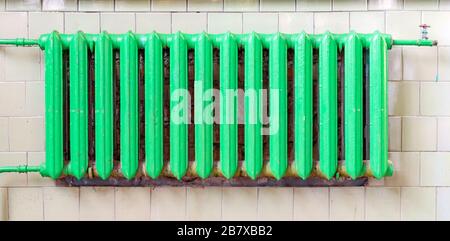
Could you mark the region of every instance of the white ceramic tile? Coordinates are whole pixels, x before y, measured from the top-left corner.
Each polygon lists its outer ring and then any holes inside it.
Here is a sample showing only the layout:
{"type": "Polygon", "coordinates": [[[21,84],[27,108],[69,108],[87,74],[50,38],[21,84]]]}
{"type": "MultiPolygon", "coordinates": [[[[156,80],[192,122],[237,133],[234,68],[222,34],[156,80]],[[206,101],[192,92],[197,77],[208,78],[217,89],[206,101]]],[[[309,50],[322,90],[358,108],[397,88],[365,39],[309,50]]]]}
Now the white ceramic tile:
{"type": "Polygon", "coordinates": [[[36,221],[43,220],[43,192],[41,188],[8,188],[8,200],[9,220],[14,221],[36,221]]]}
{"type": "Polygon", "coordinates": [[[106,31],[110,33],[125,33],[129,31],[135,31],[135,25],[136,21],[134,13],[103,13],[100,15],[101,19],[101,29],[102,31],[106,31]]]}
{"type": "Polygon", "coordinates": [[[44,220],[65,221],[74,221],[79,220],[79,205],[80,207],[79,198],[79,188],[69,187],[49,187],[43,188],[44,202],[44,220]]]}
{"type": "Polygon", "coordinates": [[[45,140],[44,119],[41,117],[20,117],[18,118],[10,118],[9,128],[10,140],[10,151],[43,151],[45,146],[45,140]]]}
{"type": "Polygon", "coordinates": [[[262,187],[257,191],[259,191],[258,198],[258,220],[282,220],[287,221],[292,220],[293,204],[293,188],[289,187],[262,187]]]}
{"type": "Polygon", "coordinates": [[[319,187],[315,187],[309,188],[294,188],[294,207],[293,216],[294,220],[329,220],[329,189],[326,187],[321,188],[319,187]]]}
{"type": "Polygon", "coordinates": [[[450,66],[450,47],[439,47],[438,50],[438,72],[439,76],[438,77],[438,81],[450,81],[450,68],[447,67],[450,66]]]}
{"type": "Polygon", "coordinates": [[[448,94],[450,90],[450,83],[446,83],[442,82],[441,83],[435,82],[428,83],[421,83],[420,105],[421,115],[433,115],[446,116],[450,115],[450,106],[442,103],[449,103],[446,101],[450,101],[450,95],[448,94]]]}
{"type": "Polygon", "coordinates": [[[383,12],[350,12],[350,30],[353,31],[360,33],[372,33],[376,31],[383,32],[385,32],[385,13],[383,12]]]}
{"type": "Polygon", "coordinates": [[[365,200],[366,200],[365,208],[365,212],[366,220],[400,220],[400,188],[390,187],[367,187],[365,200]]]}
{"type": "Polygon", "coordinates": [[[243,18],[242,13],[208,13],[208,33],[224,33],[229,31],[233,33],[242,33],[242,22],[243,18]]]}
{"type": "Polygon", "coordinates": [[[450,175],[448,175],[450,168],[450,152],[422,152],[421,155],[421,178],[420,178],[422,186],[450,186],[450,175]]]}
{"type": "Polygon", "coordinates": [[[207,17],[206,13],[173,13],[172,16],[172,32],[174,33],[178,31],[180,31],[186,33],[197,33],[202,32],[207,30],[207,17]]]}
{"type": "Polygon", "coordinates": [[[115,192],[115,216],[116,220],[150,220],[150,189],[146,187],[116,187],[115,192]]]}
{"type": "Polygon", "coordinates": [[[334,33],[345,33],[349,32],[349,13],[347,12],[329,12],[331,13],[325,12],[321,12],[319,13],[315,13],[314,16],[314,33],[319,34],[323,33],[327,31],[334,33]]]}
{"type": "Polygon", "coordinates": [[[269,0],[260,0],[260,11],[263,12],[278,12],[295,11],[296,9],[296,0],[281,0],[277,1],[269,0]]]}
{"type": "Polygon", "coordinates": [[[8,118],[0,118],[0,151],[2,152],[6,151],[9,151],[9,122],[8,118]]]}
{"type": "Polygon", "coordinates": [[[420,30],[418,26],[421,24],[421,13],[417,11],[387,11],[386,14],[386,33],[391,34],[393,38],[398,39],[416,39],[420,37],[420,30]],[[404,24],[406,19],[408,20],[408,24],[404,24]]]}
{"type": "Polygon", "coordinates": [[[0,103],[7,103],[9,104],[0,105],[0,116],[13,116],[22,115],[25,110],[25,83],[0,83],[0,103]]]}
{"type": "Polygon", "coordinates": [[[222,219],[227,221],[234,220],[244,220],[246,221],[257,220],[257,188],[253,187],[244,187],[240,188],[230,187],[223,187],[222,210],[222,219]]]}
{"type": "Polygon", "coordinates": [[[6,188],[0,188],[0,221],[7,221],[8,219],[8,189],[6,188]]]}
{"type": "Polygon", "coordinates": [[[330,220],[364,220],[364,188],[360,187],[331,187],[330,190],[330,220]]]}
{"type": "Polygon", "coordinates": [[[45,34],[51,33],[53,31],[57,31],[63,34],[64,30],[64,17],[63,13],[55,12],[30,12],[29,15],[29,37],[37,39],[40,35],[45,34]]]}
{"type": "Polygon", "coordinates": [[[2,79],[5,81],[18,81],[22,82],[27,81],[36,81],[41,80],[41,50],[38,48],[28,48],[6,47],[2,47],[3,53],[3,66],[0,66],[0,68],[3,68],[2,79]],[[23,71],[25,69],[28,71],[23,71]]]}
{"type": "Polygon", "coordinates": [[[437,47],[421,47],[403,47],[403,79],[406,80],[429,81],[433,81],[437,80],[438,76],[437,69],[437,47]]]}
{"type": "Polygon", "coordinates": [[[403,0],[368,0],[368,9],[371,10],[401,10],[403,7],[403,0]]]}
{"type": "Polygon", "coordinates": [[[186,220],[186,187],[158,187],[151,190],[151,220],[186,220]]]}
{"type": "Polygon", "coordinates": [[[406,115],[419,115],[419,104],[420,86],[420,82],[389,82],[388,87],[389,115],[399,116],[406,115]]]}
{"type": "Polygon", "coordinates": [[[254,31],[260,33],[274,33],[278,31],[278,14],[274,13],[244,13],[243,16],[243,32],[246,33],[252,32],[254,31]]]}
{"type": "Polygon", "coordinates": [[[428,117],[404,117],[402,124],[402,151],[436,151],[437,145],[437,123],[436,118],[428,117]]]}
{"type": "Polygon", "coordinates": [[[450,187],[441,187],[437,188],[437,205],[436,209],[437,215],[437,220],[440,221],[450,221],[450,204],[449,206],[450,200],[450,187]]]}
{"type": "Polygon", "coordinates": [[[151,5],[151,7],[152,11],[165,12],[173,12],[186,11],[187,8],[186,3],[188,1],[184,0],[151,0],[152,7],[151,5]]]}
{"type": "Polygon", "coordinates": [[[158,32],[159,33],[171,33],[171,14],[169,13],[137,13],[136,16],[136,29],[137,33],[150,33],[154,31],[158,32]]]}
{"type": "Polygon", "coordinates": [[[450,118],[448,117],[441,117],[443,118],[438,118],[438,126],[437,133],[438,137],[437,144],[438,145],[437,150],[440,151],[450,151],[450,135],[447,134],[450,133],[450,118]]]}
{"type": "Polygon", "coordinates": [[[109,221],[114,220],[115,214],[115,210],[114,206],[115,201],[114,194],[114,187],[80,187],[80,220],[87,221],[92,220],[103,221],[109,221]]]}
{"type": "Polygon", "coordinates": [[[438,5],[439,1],[437,0],[404,0],[404,9],[407,10],[436,10],[440,7],[438,5]]]}
{"type": "Polygon", "coordinates": [[[302,31],[304,31],[307,33],[313,33],[314,25],[314,18],[313,13],[307,13],[303,12],[301,13],[279,13],[279,31],[283,33],[298,33],[302,31]]]}
{"type": "Polygon", "coordinates": [[[28,35],[28,16],[26,12],[7,12],[0,14],[0,37],[3,38],[26,38],[28,35]],[[14,24],[10,23],[14,22],[14,24]]]}
{"type": "Polygon", "coordinates": [[[436,191],[434,187],[403,187],[401,190],[401,220],[419,220],[424,221],[431,220],[435,220],[436,210],[436,191]]]}
{"type": "Polygon", "coordinates": [[[68,33],[75,33],[79,31],[82,31],[88,33],[99,33],[100,31],[100,17],[99,13],[83,13],[79,12],[81,13],[65,13],[65,32],[68,33]]]}
{"type": "Polygon", "coordinates": [[[259,9],[259,0],[224,0],[224,11],[241,12],[258,11],[259,9]]]}
{"type": "Polygon", "coordinates": [[[41,9],[41,0],[6,0],[6,10],[9,11],[40,11],[41,9]]]}
{"type": "Polygon", "coordinates": [[[212,221],[221,219],[222,191],[222,187],[197,187],[193,188],[187,188],[187,197],[186,212],[188,220],[197,221],[212,221]]]}
{"type": "Polygon", "coordinates": [[[439,9],[442,10],[450,10],[450,0],[439,0],[439,9]]]}
{"type": "Polygon", "coordinates": [[[26,103],[25,110],[25,115],[34,116],[44,116],[45,102],[45,97],[44,82],[42,81],[34,81],[32,82],[26,82],[25,85],[25,105],[26,103]]]}
{"type": "Polygon", "coordinates": [[[297,11],[331,11],[332,5],[332,1],[330,0],[297,0],[297,11]]]}
{"type": "Polygon", "coordinates": [[[115,11],[127,11],[129,12],[136,11],[134,12],[150,11],[150,4],[151,0],[131,0],[133,1],[125,0],[115,0],[115,11]]]}

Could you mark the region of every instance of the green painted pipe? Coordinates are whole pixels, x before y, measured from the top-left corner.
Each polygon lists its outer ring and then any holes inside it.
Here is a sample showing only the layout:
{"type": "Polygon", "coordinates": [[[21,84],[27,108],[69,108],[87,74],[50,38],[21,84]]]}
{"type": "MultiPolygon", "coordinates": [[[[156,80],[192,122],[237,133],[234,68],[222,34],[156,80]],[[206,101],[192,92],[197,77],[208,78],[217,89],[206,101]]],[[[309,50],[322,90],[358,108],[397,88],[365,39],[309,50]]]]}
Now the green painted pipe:
{"type": "Polygon", "coordinates": [[[402,45],[419,46],[435,46],[439,43],[436,40],[420,39],[416,40],[393,40],[393,45],[402,45]]]}
{"type": "Polygon", "coordinates": [[[33,39],[18,38],[16,39],[0,39],[0,45],[8,45],[25,46],[38,46],[40,45],[39,40],[33,39]]]}
{"type": "Polygon", "coordinates": [[[375,34],[371,40],[370,49],[370,86],[369,90],[370,94],[370,109],[370,160],[369,164],[374,176],[379,179],[385,176],[388,171],[388,106],[387,93],[388,89],[387,72],[387,46],[385,38],[380,34],[375,34]]]}

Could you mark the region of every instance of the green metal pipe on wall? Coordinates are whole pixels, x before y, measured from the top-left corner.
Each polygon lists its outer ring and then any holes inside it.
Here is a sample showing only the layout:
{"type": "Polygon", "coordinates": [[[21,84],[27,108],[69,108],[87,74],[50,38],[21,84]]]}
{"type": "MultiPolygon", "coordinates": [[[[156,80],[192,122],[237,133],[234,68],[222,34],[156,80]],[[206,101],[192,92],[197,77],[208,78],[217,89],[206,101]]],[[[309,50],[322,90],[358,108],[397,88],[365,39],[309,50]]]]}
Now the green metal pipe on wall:
{"type": "Polygon", "coordinates": [[[80,179],[86,176],[89,167],[88,140],[88,54],[93,53],[95,57],[94,105],[95,133],[95,172],[103,179],[109,179],[114,169],[114,128],[120,128],[120,172],[127,179],[135,179],[139,169],[139,133],[144,132],[145,159],[144,173],[152,178],[158,178],[164,170],[164,145],[170,144],[169,170],[171,175],[180,180],[192,172],[203,179],[220,174],[229,179],[244,173],[253,180],[267,173],[264,169],[262,125],[260,120],[262,101],[259,93],[263,86],[263,49],[269,49],[269,110],[270,124],[268,174],[278,180],[289,174],[291,166],[296,176],[305,180],[312,175],[318,175],[328,179],[343,174],[354,179],[368,174],[377,178],[392,175],[393,169],[387,155],[388,132],[387,91],[387,51],[394,45],[435,46],[437,42],[430,40],[393,40],[390,35],[378,33],[370,34],[335,34],[329,33],[310,35],[303,32],[298,34],[260,34],[256,33],[240,34],[225,33],[221,34],[185,34],[180,32],[173,34],[135,34],[131,32],[123,34],[91,34],[80,32],[73,34],[60,34],[56,31],[41,36],[39,40],[25,39],[0,40],[0,44],[23,46],[39,46],[45,53],[46,143],[46,162],[41,166],[0,167],[0,172],[38,172],[55,180],[63,175],[70,175],[80,179]],[[206,120],[211,116],[204,115],[213,102],[213,95],[205,95],[213,89],[213,48],[220,50],[220,170],[214,170],[213,145],[213,124],[206,120]],[[195,166],[193,171],[189,169],[188,124],[186,119],[191,113],[183,113],[189,103],[181,101],[189,88],[188,73],[188,52],[191,48],[195,54],[194,114],[195,118],[195,166]],[[232,93],[238,88],[238,48],[244,48],[244,87],[246,92],[255,92],[244,97],[244,168],[239,167],[238,153],[237,96],[232,93]],[[368,161],[363,161],[363,49],[369,50],[369,84],[370,144],[368,161]],[[338,53],[344,51],[344,159],[341,164],[338,159],[338,53]],[[315,48],[319,51],[318,98],[319,148],[318,169],[313,158],[313,97],[313,52],[315,48]],[[63,153],[64,103],[63,87],[69,85],[70,160],[66,167],[63,153]],[[114,51],[120,51],[120,127],[114,126],[114,51]],[[138,51],[144,49],[144,114],[145,130],[139,130],[139,58],[138,51]],[[288,113],[288,102],[287,55],[289,48],[294,50],[294,100],[292,113],[288,113]],[[163,48],[170,48],[170,96],[164,96],[163,48]],[[288,160],[288,117],[293,114],[294,158],[292,166],[288,160]],[[164,101],[170,102],[170,143],[164,143],[164,101]],[[64,83],[63,53],[67,49],[69,54],[70,77],[68,83],[64,83]]]}

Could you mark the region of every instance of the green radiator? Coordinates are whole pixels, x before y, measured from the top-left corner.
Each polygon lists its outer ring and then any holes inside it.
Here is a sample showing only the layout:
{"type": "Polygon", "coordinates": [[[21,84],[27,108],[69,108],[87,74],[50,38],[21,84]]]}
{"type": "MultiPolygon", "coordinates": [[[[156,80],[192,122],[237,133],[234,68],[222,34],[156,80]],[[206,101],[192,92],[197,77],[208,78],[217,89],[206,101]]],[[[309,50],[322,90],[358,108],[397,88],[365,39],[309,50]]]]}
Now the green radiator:
{"type": "Polygon", "coordinates": [[[131,180],[138,175],[145,175],[155,179],[163,175],[181,179],[186,175],[202,177],[222,176],[228,179],[238,176],[246,176],[252,179],[270,176],[278,180],[286,176],[296,176],[302,180],[316,175],[330,180],[339,175],[355,179],[362,176],[385,177],[393,174],[393,168],[388,158],[388,112],[387,51],[394,45],[431,46],[437,44],[430,40],[393,40],[390,35],[378,33],[370,34],[334,34],[327,32],[323,34],[260,34],[256,33],[240,34],[185,34],[180,32],[172,34],[135,34],[131,32],[123,34],[89,34],[81,32],[74,34],[61,34],[56,31],[42,36],[37,40],[22,39],[0,40],[0,44],[14,44],[20,46],[38,46],[45,52],[45,82],[46,162],[39,166],[0,167],[0,172],[39,172],[44,176],[57,179],[63,176],[86,177],[88,172],[107,180],[114,173],[131,180]],[[246,94],[244,100],[244,160],[238,160],[237,96],[226,94],[238,88],[238,52],[241,48],[244,52],[244,92],[260,93],[263,88],[263,49],[269,51],[268,86],[270,94],[269,111],[269,160],[264,162],[261,114],[261,99],[246,94]],[[220,79],[220,145],[213,146],[214,124],[204,118],[205,111],[213,101],[213,96],[205,94],[213,89],[213,49],[219,50],[220,79]],[[194,85],[194,115],[195,119],[194,137],[195,161],[189,163],[188,124],[173,117],[174,108],[189,107],[176,95],[194,85]],[[338,160],[338,58],[340,52],[344,55],[343,94],[343,136],[344,160],[338,160]],[[313,159],[314,120],[313,59],[318,50],[318,160],[313,159]],[[164,51],[168,47],[170,55],[170,96],[164,96],[164,51]],[[164,140],[164,102],[170,102],[170,142],[164,140]],[[89,108],[88,94],[93,80],[94,127],[91,131],[88,124],[89,108]],[[368,152],[369,160],[363,158],[364,115],[369,117],[368,152]],[[114,117],[115,88],[120,89],[120,126],[115,126],[114,117]],[[140,110],[139,91],[139,65],[143,61],[144,109],[140,110]],[[195,84],[188,80],[188,53],[194,50],[195,84]],[[120,160],[114,160],[114,128],[120,128],[120,160]],[[288,51],[293,51],[293,80],[293,85],[288,84],[287,62],[288,51]],[[115,55],[119,52],[120,85],[114,88],[115,55]],[[294,159],[288,161],[288,132],[293,131],[294,141],[293,147],[294,159]],[[288,86],[293,86],[293,113],[288,113],[288,86]],[[139,161],[140,136],[143,132],[145,160],[139,161]],[[70,159],[64,159],[64,138],[68,138],[70,159]],[[93,79],[89,75],[89,55],[95,60],[93,79]],[[91,141],[96,154],[93,160],[89,160],[88,149],[91,141]],[[140,114],[144,110],[145,129],[139,129],[140,114]],[[214,160],[213,149],[220,148],[220,160],[214,160]],[[288,130],[288,116],[293,115],[293,130],[288,130]],[[170,145],[170,158],[165,158],[163,148],[170,145]],[[368,100],[364,107],[364,90],[368,87],[368,100]],[[65,99],[64,89],[68,84],[69,98],[65,99]],[[370,85],[363,87],[365,77],[370,85]],[[65,121],[64,114],[67,110],[69,118],[65,121]],[[70,131],[64,135],[67,123],[70,131]],[[70,70],[66,79],[67,65],[70,70]],[[143,53],[143,60],[138,57],[143,53]]]}

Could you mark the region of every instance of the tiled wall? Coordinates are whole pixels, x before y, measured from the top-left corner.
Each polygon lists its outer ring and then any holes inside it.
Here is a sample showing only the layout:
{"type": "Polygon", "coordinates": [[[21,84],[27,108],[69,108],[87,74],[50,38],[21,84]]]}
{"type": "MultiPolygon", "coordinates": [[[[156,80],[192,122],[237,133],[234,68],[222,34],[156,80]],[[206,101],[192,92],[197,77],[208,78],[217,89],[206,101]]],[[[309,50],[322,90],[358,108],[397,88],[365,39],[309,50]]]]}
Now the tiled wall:
{"type": "MultiPolygon", "coordinates": [[[[414,39],[419,37],[419,23],[431,24],[430,37],[439,40],[439,48],[395,47],[389,54],[390,157],[395,163],[396,171],[393,177],[378,181],[371,180],[369,187],[333,188],[95,188],[90,187],[76,188],[55,187],[53,182],[36,174],[0,174],[0,219],[22,220],[27,219],[40,220],[67,219],[72,220],[111,219],[187,219],[191,220],[268,219],[299,220],[303,219],[338,220],[350,219],[429,220],[450,220],[450,104],[450,0],[333,0],[142,0],[138,1],[112,0],[93,1],[85,0],[21,0],[0,0],[0,38],[27,37],[34,38],[53,29],[69,33],[79,29],[89,32],[104,30],[112,32],[136,31],[141,33],[150,31],[169,32],[180,30],[186,32],[208,31],[212,33],[230,31],[239,33],[248,31],[269,32],[297,32],[303,30],[314,34],[329,30],[335,32],[347,32],[351,29],[360,32],[372,32],[376,29],[392,34],[394,38],[414,39]]],[[[38,48],[0,47],[0,165],[37,164],[44,160],[44,125],[43,56],[38,48]]]]}

